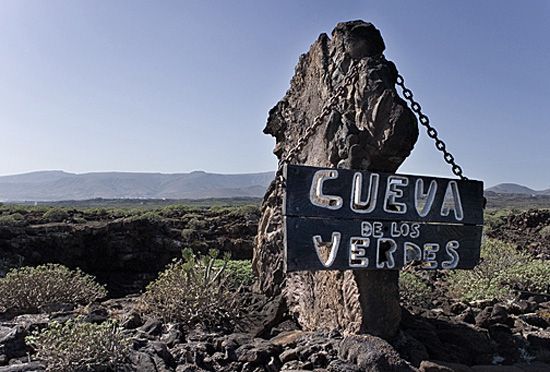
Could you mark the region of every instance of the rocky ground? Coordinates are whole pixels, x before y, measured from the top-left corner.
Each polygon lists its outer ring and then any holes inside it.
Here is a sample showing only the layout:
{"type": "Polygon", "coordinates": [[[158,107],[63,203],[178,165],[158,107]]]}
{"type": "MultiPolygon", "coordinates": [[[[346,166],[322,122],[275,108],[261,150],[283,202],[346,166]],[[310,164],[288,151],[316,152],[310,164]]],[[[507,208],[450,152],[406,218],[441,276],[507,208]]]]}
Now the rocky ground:
{"type": "MultiPolygon", "coordinates": [[[[132,342],[129,358],[116,369],[123,371],[345,371],[550,371],[550,295],[525,293],[513,301],[482,301],[466,303],[436,297],[429,308],[403,303],[403,318],[398,336],[388,342],[376,337],[365,335],[344,335],[337,332],[303,332],[277,297],[269,301],[248,288],[243,290],[242,317],[234,327],[190,327],[180,323],[168,323],[143,315],[139,308],[137,295],[116,296],[81,308],[63,304],[45,309],[42,314],[0,315],[0,372],[41,371],[46,368],[25,342],[25,337],[35,330],[44,329],[51,320],[63,321],[79,317],[87,322],[100,323],[109,319],[116,320],[132,342]]],[[[212,211],[202,216],[184,214],[165,221],[152,218],[117,217],[109,221],[70,222],[28,223],[22,226],[4,226],[0,228],[3,258],[6,251],[19,254],[28,262],[47,261],[48,254],[57,254],[56,258],[77,257],[82,259],[93,251],[91,243],[78,243],[96,236],[96,243],[113,239],[109,244],[112,260],[123,255],[124,249],[139,246],[140,239],[152,232],[162,231],[143,243],[157,242],[157,249],[161,249],[168,234],[173,233],[172,242],[179,249],[184,239],[195,240],[197,249],[220,239],[250,241],[258,216],[252,212],[232,214],[228,211],[212,211]],[[61,253],[61,246],[70,243],[77,252],[61,253]],[[133,235],[125,240],[121,232],[128,228],[133,235]],[[47,243],[45,248],[39,249],[39,242],[47,243]]],[[[550,224],[548,211],[529,211],[504,217],[487,233],[491,236],[515,243],[520,250],[525,249],[536,255],[547,254],[549,246],[539,232],[550,224]]],[[[149,260],[156,251],[131,249],[136,260],[149,260]]],[[[114,271],[118,264],[102,260],[114,271]]],[[[133,271],[127,270],[129,278],[133,271]]]]}
{"type": "Polygon", "coordinates": [[[132,338],[132,349],[129,359],[117,370],[124,371],[294,371],[302,370],[335,371],[550,371],[550,326],[550,302],[548,298],[532,297],[511,303],[498,303],[490,302],[442,304],[439,308],[428,310],[415,308],[403,309],[403,319],[398,337],[390,342],[368,335],[343,335],[336,332],[302,332],[290,317],[277,313],[278,301],[267,302],[259,297],[236,329],[189,329],[183,324],[163,322],[143,316],[136,309],[137,296],[108,300],[81,308],[62,307],[50,313],[20,315],[10,319],[5,317],[0,324],[0,371],[42,371],[45,365],[33,359],[32,352],[23,339],[34,330],[43,328],[52,320],[62,321],[80,316],[87,322],[102,322],[108,319],[116,319],[122,325],[125,334],[132,338]]]}

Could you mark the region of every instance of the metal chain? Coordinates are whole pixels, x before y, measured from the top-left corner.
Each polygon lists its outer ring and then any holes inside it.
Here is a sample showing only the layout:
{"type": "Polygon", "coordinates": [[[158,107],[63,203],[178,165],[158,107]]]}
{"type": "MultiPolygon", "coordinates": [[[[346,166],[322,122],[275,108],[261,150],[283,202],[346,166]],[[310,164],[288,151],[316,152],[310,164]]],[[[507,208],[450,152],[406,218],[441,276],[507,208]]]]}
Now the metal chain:
{"type": "Polygon", "coordinates": [[[425,127],[429,137],[434,140],[436,148],[443,153],[444,161],[451,166],[452,172],[462,180],[468,180],[467,176],[464,176],[462,168],[456,163],[453,155],[447,150],[446,145],[439,137],[436,129],[430,125],[430,119],[423,113],[422,113],[420,104],[414,100],[412,91],[406,87],[403,76],[399,74],[397,76],[397,84],[402,88],[402,92],[405,99],[410,102],[412,111],[416,113],[420,122],[425,127]]]}
{"type": "MultiPolygon", "coordinates": [[[[357,70],[357,64],[352,63],[349,68],[347,75],[342,84],[337,88],[336,92],[329,101],[323,108],[320,114],[316,117],[295,146],[281,159],[277,173],[277,179],[280,187],[284,189],[284,184],[285,180],[282,172],[284,165],[294,160],[296,156],[300,153],[316,130],[335,109],[340,100],[347,92],[348,87],[352,87],[358,77],[357,70]]],[[[428,116],[422,113],[420,104],[414,100],[412,91],[406,87],[403,76],[398,73],[396,83],[402,88],[402,92],[405,99],[410,102],[412,111],[417,115],[420,122],[426,129],[428,136],[434,140],[436,148],[443,153],[443,158],[445,162],[451,166],[452,172],[462,180],[469,180],[463,173],[462,167],[457,164],[453,155],[448,151],[445,143],[439,138],[437,130],[431,126],[428,116]]]]}
{"type": "Polygon", "coordinates": [[[337,88],[335,93],[328,102],[322,109],[320,114],[315,118],[311,124],[305,131],[304,135],[299,139],[297,144],[287,152],[280,162],[279,168],[277,172],[277,178],[280,182],[280,186],[284,188],[284,177],[282,173],[283,166],[293,161],[296,157],[303,149],[317,129],[336,108],[342,97],[344,97],[348,90],[348,87],[352,87],[358,77],[357,70],[357,64],[352,63],[349,67],[347,75],[342,84],[337,88]]]}

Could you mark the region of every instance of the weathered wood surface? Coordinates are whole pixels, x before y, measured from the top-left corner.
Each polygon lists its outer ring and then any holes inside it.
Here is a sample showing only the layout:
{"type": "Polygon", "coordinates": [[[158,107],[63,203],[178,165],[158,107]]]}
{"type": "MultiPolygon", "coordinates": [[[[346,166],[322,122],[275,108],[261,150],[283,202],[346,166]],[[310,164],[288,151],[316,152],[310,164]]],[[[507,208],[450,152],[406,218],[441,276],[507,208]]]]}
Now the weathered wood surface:
{"type": "Polygon", "coordinates": [[[466,269],[473,268],[479,260],[479,252],[482,230],[482,226],[463,226],[463,225],[366,221],[357,219],[341,220],[319,218],[285,217],[286,233],[287,271],[316,270],[361,270],[398,269],[413,261],[425,269],[466,269]],[[334,261],[330,265],[324,266],[334,246],[326,248],[325,257],[318,255],[314,240],[314,236],[319,236],[322,242],[331,242],[334,233],[340,234],[334,261]],[[350,262],[350,255],[353,238],[358,244],[357,249],[364,249],[366,254],[358,257],[364,257],[368,260],[365,265],[362,260],[356,259],[354,263],[350,262]],[[390,264],[386,261],[386,250],[396,248],[391,254],[394,263],[390,264]],[[372,232],[372,224],[379,224],[380,234],[372,232]],[[405,255],[408,251],[409,257],[405,263],[405,255]],[[435,246],[436,250],[430,253],[435,246]]]}
{"type": "Polygon", "coordinates": [[[326,170],[319,167],[289,165],[285,167],[286,190],[283,214],[288,216],[333,218],[337,219],[364,218],[372,220],[407,221],[416,221],[471,224],[478,225],[483,224],[483,182],[473,180],[462,180],[411,175],[341,169],[330,170],[338,173],[336,179],[328,179],[324,181],[322,190],[324,194],[340,197],[343,205],[337,209],[332,209],[315,205],[311,201],[312,183],[315,187],[314,176],[318,170],[326,170]],[[396,176],[406,181],[406,186],[397,188],[403,194],[395,201],[406,205],[406,213],[383,209],[388,189],[388,180],[396,176]],[[353,211],[350,205],[353,199],[352,191],[355,177],[358,173],[362,176],[361,200],[375,199],[374,209],[370,212],[360,213],[353,211]],[[446,215],[442,215],[441,210],[451,182],[456,184],[460,197],[459,202],[464,215],[459,220],[452,211],[446,215]],[[427,194],[430,187],[435,190],[432,205],[427,214],[421,216],[415,201],[415,191],[420,179],[422,183],[422,192],[427,194]],[[371,185],[371,175],[376,176],[377,182],[371,185]],[[370,188],[377,189],[376,194],[369,195],[370,188]]]}

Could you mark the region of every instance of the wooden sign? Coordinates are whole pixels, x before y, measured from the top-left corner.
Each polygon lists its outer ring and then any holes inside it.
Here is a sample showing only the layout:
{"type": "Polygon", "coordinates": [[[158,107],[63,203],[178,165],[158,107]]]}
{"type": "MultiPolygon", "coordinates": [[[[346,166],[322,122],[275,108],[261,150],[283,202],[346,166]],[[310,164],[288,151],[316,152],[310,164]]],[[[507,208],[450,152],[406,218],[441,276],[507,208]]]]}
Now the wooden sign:
{"type": "Polygon", "coordinates": [[[286,191],[283,212],[285,219],[285,242],[288,272],[304,270],[389,269],[397,269],[410,264],[416,264],[425,269],[440,269],[473,268],[479,260],[483,218],[483,183],[479,181],[468,181],[409,175],[288,165],[285,169],[286,191]]]}

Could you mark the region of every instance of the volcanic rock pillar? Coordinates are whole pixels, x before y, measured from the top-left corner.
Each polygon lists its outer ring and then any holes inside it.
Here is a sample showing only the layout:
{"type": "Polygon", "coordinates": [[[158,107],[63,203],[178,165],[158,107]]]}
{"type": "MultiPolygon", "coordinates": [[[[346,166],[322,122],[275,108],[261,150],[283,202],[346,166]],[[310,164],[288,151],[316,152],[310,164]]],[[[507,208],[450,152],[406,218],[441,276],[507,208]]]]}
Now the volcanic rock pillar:
{"type": "MultiPolygon", "coordinates": [[[[332,33],[332,39],[323,33],[300,58],[286,95],[270,110],[265,133],[274,136],[276,140],[275,154],[281,161],[303,136],[306,130],[344,83],[346,76],[353,73],[357,75],[352,86],[346,86],[346,94],[337,103],[309,139],[301,152],[291,163],[322,167],[362,169],[377,171],[394,172],[410,153],[418,137],[418,128],[415,116],[395,91],[397,72],[394,64],[383,57],[385,46],[379,31],[372,24],[361,21],[339,23],[332,33]]],[[[282,202],[281,191],[274,182],[265,195],[254,254],[253,267],[258,278],[257,288],[271,297],[283,294],[289,310],[295,314],[304,329],[336,329],[353,333],[368,333],[387,338],[393,337],[398,329],[400,318],[398,287],[398,271],[337,271],[305,272],[285,274],[284,265],[282,202]]]]}

